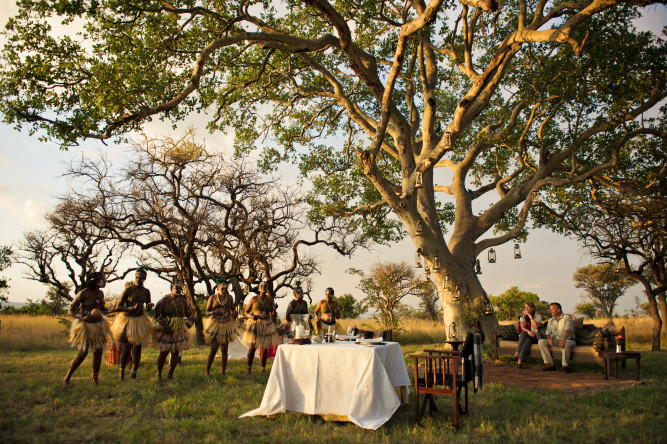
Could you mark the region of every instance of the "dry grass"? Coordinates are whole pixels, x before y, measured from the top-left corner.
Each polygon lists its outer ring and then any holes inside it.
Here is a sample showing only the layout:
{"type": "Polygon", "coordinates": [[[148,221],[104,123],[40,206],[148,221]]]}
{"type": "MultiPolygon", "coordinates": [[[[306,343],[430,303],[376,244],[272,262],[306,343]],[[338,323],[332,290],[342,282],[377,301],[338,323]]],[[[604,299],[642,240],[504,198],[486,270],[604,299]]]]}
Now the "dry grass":
{"type": "Polygon", "coordinates": [[[51,349],[68,347],[67,338],[64,327],[58,322],[58,318],[47,316],[11,315],[0,315],[0,348],[4,350],[22,350],[51,349]]]}

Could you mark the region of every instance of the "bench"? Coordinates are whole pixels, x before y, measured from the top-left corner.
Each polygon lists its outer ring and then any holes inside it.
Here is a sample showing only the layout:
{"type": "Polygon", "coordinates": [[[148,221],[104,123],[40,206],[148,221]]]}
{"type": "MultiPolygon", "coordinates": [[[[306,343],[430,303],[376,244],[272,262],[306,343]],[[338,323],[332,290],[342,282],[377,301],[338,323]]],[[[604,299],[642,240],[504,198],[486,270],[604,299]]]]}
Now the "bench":
{"type": "MultiPolygon", "coordinates": [[[[575,338],[577,345],[572,348],[571,361],[586,362],[595,363],[601,366],[604,366],[604,360],[593,347],[591,337],[601,328],[591,324],[583,324],[583,318],[573,318],[575,330],[575,338]]],[[[493,339],[494,349],[494,359],[498,360],[500,355],[514,355],[518,342],[518,325],[515,321],[513,327],[516,335],[516,339],[509,339],[507,332],[509,326],[501,326],[502,328],[494,331],[493,339]]],[[[610,335],[615,336],[622,335],[625,339],[625,330],[623,326],[619,327],[612,324],[607,324],[601,329],[609,329],[610,335]]],[[[543,359],[538,344],[532,344],[528,357],[543,359]]],[[[562,348],[555,344],[550,349],[554,360],[560,360],[562,355],[562,348]]],[[[542,337],[546,338],[546,334],[542,334],[542,337]]],[[[543,332],[547,324],[546,323],[542,330],[543,332]]]]}

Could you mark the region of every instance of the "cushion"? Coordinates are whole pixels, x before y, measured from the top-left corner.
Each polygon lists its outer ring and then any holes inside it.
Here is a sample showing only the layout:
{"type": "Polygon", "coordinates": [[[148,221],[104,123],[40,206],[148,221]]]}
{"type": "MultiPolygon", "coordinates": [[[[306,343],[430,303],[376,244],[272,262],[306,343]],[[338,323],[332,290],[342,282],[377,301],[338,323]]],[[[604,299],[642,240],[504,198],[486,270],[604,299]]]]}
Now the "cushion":
{"type": "Polygon", "coordinates": [[[594,329],[580,328],[575,331],[575,340],[577,345],[585,345],[590,346],[594,345],[596,336],[600,329],[594,329]]]}
{"type": "Polygon", "coordinates": [[[496,335],[503,340],[518,341],[519,337],[514,325],[511,324],[507,325],[499,325],[496,329],[496,335]]]}
{"type": "Polygon", "coordinates": [[[582,328],[584,319],[585,318],[582,317],[578,318],[572,318],[575,335],[576,335],[577,330],[582,328]]]}

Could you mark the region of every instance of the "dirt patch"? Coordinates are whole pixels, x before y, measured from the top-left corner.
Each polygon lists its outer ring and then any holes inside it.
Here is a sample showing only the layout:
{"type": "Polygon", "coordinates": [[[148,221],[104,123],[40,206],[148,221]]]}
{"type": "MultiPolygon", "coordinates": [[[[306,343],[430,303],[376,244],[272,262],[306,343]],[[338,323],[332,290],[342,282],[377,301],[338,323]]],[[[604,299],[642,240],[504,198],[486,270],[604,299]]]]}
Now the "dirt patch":
{"type": "Polygon", "coordinates": [[[601,367],[599,375],[587,373],[564,373],[560,371],[550,372],[543,372],[541,368],[528,368],[520,369],[513,365],[498,361],[484,361],[484,383],[499,383],[504,385],[533,390],[552,389],[572,394],[579,394],[588,393],[599,390],[617,390],[634,386],[643,382],[634,380],[634,365],[631,370],[626,369],[618,379],[611,377],[605,381],[602,368],[601,367]]]}

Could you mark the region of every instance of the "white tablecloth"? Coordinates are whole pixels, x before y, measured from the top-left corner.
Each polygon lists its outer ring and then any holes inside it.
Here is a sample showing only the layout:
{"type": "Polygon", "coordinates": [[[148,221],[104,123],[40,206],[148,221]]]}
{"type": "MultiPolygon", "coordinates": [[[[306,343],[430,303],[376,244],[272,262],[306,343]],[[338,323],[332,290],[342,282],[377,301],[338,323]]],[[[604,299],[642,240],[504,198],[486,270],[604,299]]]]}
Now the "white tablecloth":
{"type": "Polygon", "coordinates": [[[407,387],[411,385],[400,345],[394,342],[368,347],[349,342],[302,345],[279,345],[260,407],[240,417],[271,415],[291,411],[309,414],[346,416],[349,421],[368,429],[377,429],[389,419],[401,404],[394,387],[407,387]]]}

